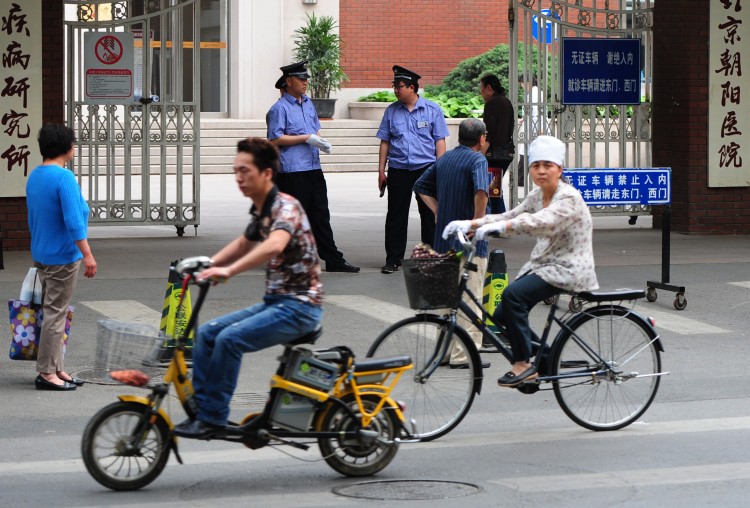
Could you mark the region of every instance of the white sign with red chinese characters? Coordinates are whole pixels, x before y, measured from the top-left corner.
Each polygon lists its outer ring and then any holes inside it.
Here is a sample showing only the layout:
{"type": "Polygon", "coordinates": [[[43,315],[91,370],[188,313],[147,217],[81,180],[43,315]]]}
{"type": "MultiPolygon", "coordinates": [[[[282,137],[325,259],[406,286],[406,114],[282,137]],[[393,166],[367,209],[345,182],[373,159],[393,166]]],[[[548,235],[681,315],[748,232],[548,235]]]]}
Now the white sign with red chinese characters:
{"type": "Polygon", "coordinates": [[[134,41],[133,34],[128,32],[89,32],[84,34],[84,56],[85,102],[92,104],[120,104],[133,102],[134,78],[134,41]]]}
{"type": "Polygon", "coordinates": [[[0,71],[0,197],[22,197],[26,195],[25,190],[28,174],[42,162],[37,141],[37,134],[42,125],[43,114],[42,87],[42,45],[41,0],[0,0],[0,49],[2,65],[0,71]]]}
{"type": "Polygon", "coordinates": [[[750,187],[750,3],[746,0],[710,0],[709,82],[708,163],[708,187],[750,187]]]}

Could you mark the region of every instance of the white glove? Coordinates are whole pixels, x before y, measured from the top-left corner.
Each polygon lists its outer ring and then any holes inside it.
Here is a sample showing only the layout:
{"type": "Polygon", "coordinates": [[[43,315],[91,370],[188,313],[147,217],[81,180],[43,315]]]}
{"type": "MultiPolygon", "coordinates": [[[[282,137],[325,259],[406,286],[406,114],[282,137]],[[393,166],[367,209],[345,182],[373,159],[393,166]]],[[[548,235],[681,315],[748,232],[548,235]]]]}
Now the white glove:
{"type": "Polygon", "coordinates": [[[444,229],[442,234],[442,238],[446,240],[458,231],[464,232],[464,234],[468,233],[471,229],[472,220],[459,220],[457,221],[453,221],[446,225],[444,229]]]}
{"type": "Polygon", "coordinates": [[[488,236],[493,233],[497,233],[501,235],[505,233],[506,229],[506,221],[499,221],[484,225],[477,229],[475,234],[477,240],[484,240],[488,236]]]}
{"type": "Polygon", "coordinates": [[[332,154],[332,146],[329,141],[318,136],[312,133],[306,141],[306,143],[310,145],[319,149],[327,154],[332,154]]]}

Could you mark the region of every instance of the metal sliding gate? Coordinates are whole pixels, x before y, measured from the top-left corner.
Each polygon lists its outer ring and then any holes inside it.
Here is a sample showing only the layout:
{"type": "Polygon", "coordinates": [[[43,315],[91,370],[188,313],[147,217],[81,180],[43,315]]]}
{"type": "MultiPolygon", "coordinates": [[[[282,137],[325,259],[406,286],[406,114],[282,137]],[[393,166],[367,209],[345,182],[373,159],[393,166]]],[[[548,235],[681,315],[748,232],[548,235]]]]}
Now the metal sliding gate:
{"type": "Polygon", "coordinates": [[[199,148],[200,108],[200,3],[196,0],[133,0],[109,2],[93,2],[66,0],[66,108],[68,125],[76,131],[77,139],[74,169],[91,209],[90,223],[99,225],[174,225],[181,237],[187,225],[199,226],[200,221],[200,152],[199,148]],[[133,35],[133,99],[92,104],[86,94],[90,82],[85,74],[84,39],[91,32],[133,35]]]}
{"type": "MultiPolygon", "coordinates": [[[[545,134],[557,137],[567,144],[566,167],[651,167],[651,88],[653,0],[558,0],[509,0],[508,16],[511,29],[510,46],[519,50],[510,52],[510,97],[521,117],[517,131],[517,154],[528,154],[528,145],[537,135],[545,134]],[[620,38],[639,38],[641,43],[641,105],[620,105],[561,105],[561,47],[563,37],[620,38]]],[[[519,157],[523,171],[510,171],[511,207],[520,203],[519,182],[527,192],[530,185],[527,159],[519,157]]],[[[628,206],[593,207],[591,212],[600,215],[625,215],[631,216],[651,214],[648,206],[628,206]]]]}

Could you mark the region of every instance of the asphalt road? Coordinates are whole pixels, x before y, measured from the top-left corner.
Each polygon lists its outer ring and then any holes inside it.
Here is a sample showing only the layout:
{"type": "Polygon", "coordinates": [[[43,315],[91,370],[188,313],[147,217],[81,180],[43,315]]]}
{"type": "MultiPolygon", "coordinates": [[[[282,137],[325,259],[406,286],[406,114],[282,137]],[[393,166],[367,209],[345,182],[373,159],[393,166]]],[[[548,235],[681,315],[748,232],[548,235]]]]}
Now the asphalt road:
{"type": "MultiPolygon", "coordinates": [[[[618,432],[595,433],[579,427],[565,416],[550,391],[528,395],[495,386],[494,380],[508,369],[498,355],[490,356],[483,391],[458,429],[434,443],[404,444],[392,464],[377,476],[365,480],[342,478],[325,464],[314,446],[309,452],[267,448],[255,451],[227,443],[180,440],[184,466],[173,461],[150,487],[133,493],[115,493],[103,488],[88,475],[80,458],[80,436],[91,415],[123,393],[138,391],[95,378],[93,370],[97,320],[107,317],[152,320],[161,312],[169,260],[213,252],[242,231],[249,205],[235,189],[230,175],[209,175],[202,178],[202,220],[198,230],[178,239],[172,227],[92,227],[91,244],[100,266],[95,280],[80,279],[75,297],[76,313],[66,361],[68,370],[96,381],[70,393],[36,392],[33,385],[34,364],[0,359],[0,507],[26,507],[62,504],[81,507],[108,506],[334,506],[383,505],[383,501],[356,499],[335,494],[332,489],[343,488],[406,499],[418,496],[461,496],[444,499],[401,501],[405,506],[625,506],[629,507],[744,506],[750,483],[750,385],[745,370],[750,362],[748,307],[750,303],[750,238],[672,235],[671,281],[687,287],[688,308],[679,312],[671,305],[675,295],[661,290],[656,303],[640,302],[635,309],[655,318],[666,349],[662,358],[666,375],[653,405],[640,421],[618,432]],[[365,488],[353,484],[372,480],[401,482],[365,488]]],[[[345,343],[361,355],[381,330],[409,312],[401,274],[382,275],[385,200],[378,199],[374,174],[337,174],[328,176],[333,228],[337,242],[349,261],[363,267],[361,274],[325,274],[324,281],[327,298],[321,347],[345,343]]],[[[598,275],[603,288],[640,287],[661,277],[661,235],[642,217],[636,227],[627,226],[625,218],[596,219],[595,248],[598,275]]],[[[246,356],[232,410],[235,419],[261,405],[279,349],[246,356]]],[[[209,318],[257,301],[263,292],[263,273],[256,270],[212,290],[202,316],[209,318]]],[[[0,272],[0,295],[15,298],[30,260],[28,253],[5,253],[6,269],[0,272]]],[[[492,247],[506,250],[511,277],[522,266],[534,241],[519,237],[495,241],[492,247]]],[[[418,242],[418,222],[414,206],[409,245],[418,242]]],[[[175,398],[167,409],[177,422],[184,416],[175,398]]],[[[534,323],[540,327],[544,308],[534,312],[534,323]]],[[[7,324],[1,345],[9,345],[7,324]]]]}

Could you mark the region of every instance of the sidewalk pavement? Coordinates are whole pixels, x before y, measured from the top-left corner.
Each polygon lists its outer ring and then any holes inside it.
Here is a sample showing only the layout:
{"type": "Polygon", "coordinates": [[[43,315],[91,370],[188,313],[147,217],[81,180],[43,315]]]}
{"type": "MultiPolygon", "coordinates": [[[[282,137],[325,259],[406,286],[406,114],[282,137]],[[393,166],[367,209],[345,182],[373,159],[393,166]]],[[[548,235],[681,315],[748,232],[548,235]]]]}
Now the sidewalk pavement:
{"type": "MultiPolygon", "coordinates": [[[[171,260],[194,255],[211,255],[244,230],[251,201],[239,194],[231,174],[213,174],[201,176],[201,223],[197,229],[187,226],[184,237],[177,237],[174,226],[91,226],[89,232],[93,252],[99,265],[98,279],[122,279],[165,278],[165,268],[171,260]]],[[[337,245],[351,263],[362,267],[362,273],[378,272],[384,261],[384,224],[387,205],[386,199],[379,198],[376,177],[370,173],[338,173],[327,175],[332,226],[337,245]]],[[[597,266],[660,266],[662,262],[662,232],[652,228],[650,217],[640,216],[635,226],[628,225],[627,217],[595,217],[594,249],[597,266]]],[[[672,233],[670,264],[742,263],[750,261],[750,236],[683,235],[672,233]]],[[[0,271],[0,289],[6,298],[13,298],[31,262],[30,252],[5,252],[5,270],[0,271]]],[[[511,257],[520,261],[517,267],[509,260],[511,270],[519,268],[521,260],[525,260],[534,242],[533,238],[519,236],[512,239],[492,240],[491,248],[519,251],[511,257]]],[[[407,250],[419,241],[419,221],[416,206],[412,206],[407,250]]]]}

